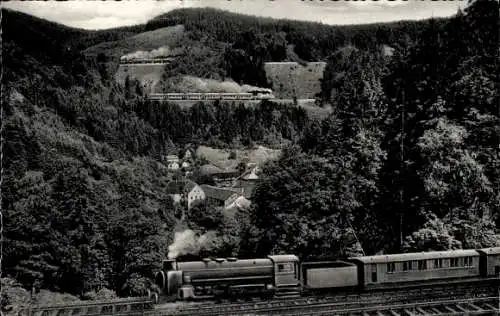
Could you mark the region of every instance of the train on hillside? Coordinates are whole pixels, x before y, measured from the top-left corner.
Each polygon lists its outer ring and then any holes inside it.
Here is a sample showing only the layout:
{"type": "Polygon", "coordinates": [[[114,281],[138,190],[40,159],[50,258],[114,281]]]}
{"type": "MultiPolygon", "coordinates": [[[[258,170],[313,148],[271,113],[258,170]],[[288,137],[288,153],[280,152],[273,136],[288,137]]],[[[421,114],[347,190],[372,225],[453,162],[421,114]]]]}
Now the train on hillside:
{"type": "Polygon", "coordinates": [[[122,57],[120,60],[120,64],[166,64],[171,62],[175,60],[175,57],[152,58],[132,58],[122,57]]]}
{"type": "Polygon", "coordinates": [[[353,292],[360,292],[384,289],[405,288],[434,284],[447,284],[455,282],[491,280],[496,283],[500,275],[500,247],[474,250],[461,250],[351,257],[344,261],[314,262],[300,262],[296,255],[271,255],[266,258],[252,259],[222,258],[185,262],[176,262],[176,260],[164,260],[162,270],[156,273],[155,282],[162,291],[161,295],[168,300],[180,300],[213,299],[227,297],[255,296],[266,299],[282,295],[310,295],[318,291],[353,292]]]}
{"type": "Polygon", "coordinates": [[[266,91],[249,91],[251,92],[237,93],[221,93],[217,92],[203,93],[153,93],[149,94],[149,99],[152,100],[162,101],[189,100],[196,100],[200,101],[203,100],[257,100],[274,99],[272,92],[266,91]]]}

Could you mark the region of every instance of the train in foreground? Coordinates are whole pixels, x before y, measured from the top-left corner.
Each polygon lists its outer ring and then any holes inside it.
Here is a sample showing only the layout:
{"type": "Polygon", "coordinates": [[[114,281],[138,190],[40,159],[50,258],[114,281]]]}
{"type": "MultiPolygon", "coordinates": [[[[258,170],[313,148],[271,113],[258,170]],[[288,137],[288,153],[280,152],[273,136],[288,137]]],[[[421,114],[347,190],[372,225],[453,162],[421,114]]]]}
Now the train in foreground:
{"type": "Polygon", "coordinates": [[[296,255],[271,255],[266,258],[252,259],[222,258],[185,262],[178,262],[174,260],[164,260],[162,270],[156,273],[156,282],[166,300],[181,300],[210,299],[228,297],[257,296],[263,299],[286,295],[305,295],[320,291],[366,291],[423,285],[433,283],[444,283],[492,279],[500,277],[500,247],[474,250],[459,250],[353,257],[343,261],[315,262],[300,262],[296,255]]]}

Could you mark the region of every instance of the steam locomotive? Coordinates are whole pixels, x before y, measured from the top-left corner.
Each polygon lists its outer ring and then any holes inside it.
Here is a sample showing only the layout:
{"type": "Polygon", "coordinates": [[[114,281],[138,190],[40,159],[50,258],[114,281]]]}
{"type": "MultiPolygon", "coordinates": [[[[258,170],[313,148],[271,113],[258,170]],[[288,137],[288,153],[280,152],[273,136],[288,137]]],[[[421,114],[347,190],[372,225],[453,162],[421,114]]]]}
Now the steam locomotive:
{"type": "Polygon", "coordinates": [[[221,258],[215,259],[205,259],[201,261],[179,262],[172,260],[164,260],[162,270],[156,273],[155,280],[166,300],[179,300],[210,299],[235,296],[258,296],[266,300],[275,296],[306,295],[319,291],[367,291],[391,288],[404,288],[429,284],[490,280],[496,281],[500,276],[500,247],[474,250],[458,250],[355,257],[351,257],[344,261],[314,262],[300,262],[296,255],[271,255],[266,258],[254,259],[221,258]]]}

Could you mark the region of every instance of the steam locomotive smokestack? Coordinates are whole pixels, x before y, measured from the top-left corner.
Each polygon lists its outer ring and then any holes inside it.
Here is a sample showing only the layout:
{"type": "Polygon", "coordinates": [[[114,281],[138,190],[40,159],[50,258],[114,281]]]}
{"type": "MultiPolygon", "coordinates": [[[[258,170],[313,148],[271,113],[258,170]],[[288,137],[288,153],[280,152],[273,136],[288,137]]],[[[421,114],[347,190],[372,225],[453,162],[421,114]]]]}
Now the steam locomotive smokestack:
{"type": "Polygon", "coordinates": [[[175,260],[171,259],[167,259],[169,260],[163,260],[163,271],[168,271],[175,270],[175,260]]]}

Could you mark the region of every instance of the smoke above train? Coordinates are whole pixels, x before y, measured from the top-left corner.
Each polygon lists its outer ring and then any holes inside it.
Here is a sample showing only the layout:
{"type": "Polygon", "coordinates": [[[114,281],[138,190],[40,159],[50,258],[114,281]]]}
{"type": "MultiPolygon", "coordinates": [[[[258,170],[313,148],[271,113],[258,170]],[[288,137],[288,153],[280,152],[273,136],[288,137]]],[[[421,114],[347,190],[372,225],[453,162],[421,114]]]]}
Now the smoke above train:
{"type": "Polygon", "coordinates": [[[156,49],[154,49],[150,51],[137,51],[121,56],[120,59],[121,62],[128,61],[136,59],[147,59],[162,58],[169,57],[172,53],[171,49],[167,46],[163,46],[156,49]]]}
{"type": "Polygon", "coordinates": [[[174,240],[172,244],[168,247],[168,259],[174,259],[180,256],[185,255],[198,255],[203,249],[208,251],[214,248],[215,244],[216,232],[214,231],[209,231],[205,233],[200,235],[196,234],[193,230],[187,229],[186,230],[179,232],[174,233],[174,240]]]}

